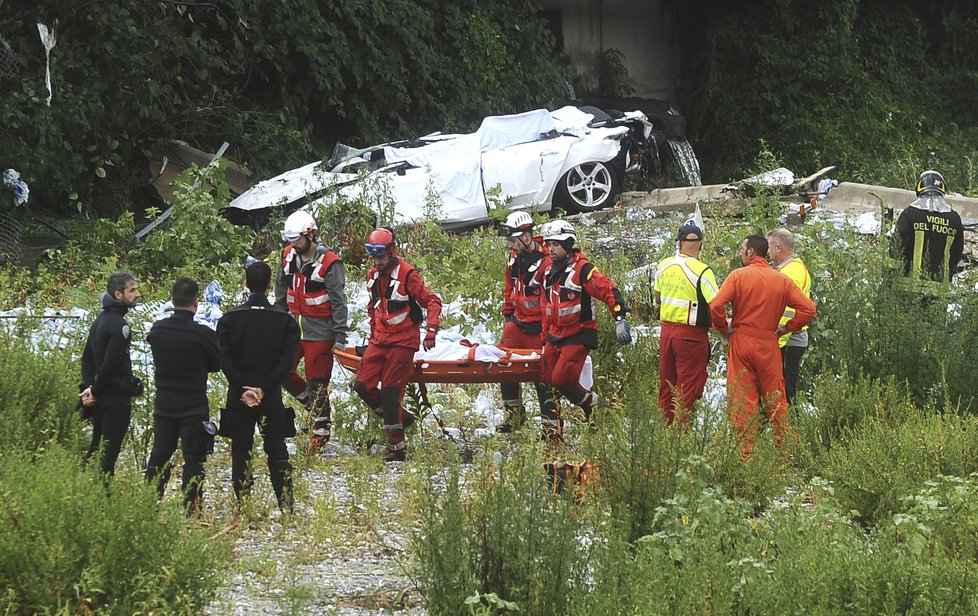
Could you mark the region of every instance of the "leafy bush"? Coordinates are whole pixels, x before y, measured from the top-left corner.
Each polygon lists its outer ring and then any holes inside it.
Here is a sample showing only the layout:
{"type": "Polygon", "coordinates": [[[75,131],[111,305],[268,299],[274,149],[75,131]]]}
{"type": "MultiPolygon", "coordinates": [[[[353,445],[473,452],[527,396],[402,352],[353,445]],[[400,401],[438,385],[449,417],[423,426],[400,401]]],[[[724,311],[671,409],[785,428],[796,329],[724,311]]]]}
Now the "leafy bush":
{"type": "Polygon", "coordinates": [[[76,344],[68,344],[66,349],[49,349],[42,356],[28,346],[29,337],[23,332],[37,325],[36,320],[29,323],[20,323],[13,334],[0,331],[0,405],[4,418],[0,425],[0,452],[20,451],[33,452],[57,444],[76,451],[81,449],[80,415],[74,410],[78,399],[79,367],[71,352],[80,348],[76,344]]]}
{"type": "Polygon", "coordinates": [[[563,81],[552,37],[530,4],[509,0],[493,3],[370,0],[360,3],[302,1],[284,7],[234,0],[222,5],[113,5],[96,12],[43,0],[29,7],[7,7],[3,36],[28,62],[18,81],[0,91],[0,125],[5,126],[6,154],[21,169],[36,201],[55,211],[91,210],[102,216],[117,214],[146,184],[146,153],[160,142],[180,138],[209,151],[226,138],[233,145],[227,156],[248,163],[260,177],[267,177],[330,150],[337,139],[379,142],[438,129],[453,131],[489,115],[521,110],[559,98],[563,81]],[[45,107],[44,56],[36,53],[38,16],[61,15],[57,30],[59,42],[52,56],[53,103],[45,107]]]}
{"type": "Polygon", "coordinates": [[[815,463],[835,447],[845,447],[847,438],[858,432],[865,422],[876,419],[899,422],[912,413],[914,408],[905,388],[897,385],[892,377],[883,382],[865,377],[860,377],[854,380],[845,375],[822,374],[817,378],[813,390],[814,413],[803,412],[799,414],[798,430],[806,446],[806,451],[815,463]]]}
{"type": "MultiPolygon", "coordinates": [[[[906,524],[896,534],[891,527],[868,534],[838,509],[831,495],[832,487],[822,481],[807,486],[786,506],[754,518],[750,501],[729,499],[709,484],[709,468],[701,460],[689,459],[689,479],[680,476],[676,496],[659,507],[652,532],[630,546],[615,539],[612,528],[596,544],[592,561],[595,581],[587,588],[575,589],[570,614],[623,613],[642,615],[675,614],[767,614],[800,613],[826,614],[937,613],[973,613],[978,606],[970,588],[978,570],[973,560],[952,557],[941,550],[915,550],[906,538],[906,524]]],[[[943,519],[940,532],[952,533],[963,528],[943,519]]],[[[967,497],[961,492],[957,502],[967,497]]]]}
{"type": "Polygon", "coordinates": [[[183,512],[175,500],[159,508],[155,491],[137,478],[131,483],[117,477],[116,489],[106,490],[101,479],[80,469],[75,455],[56,448],[37,456],[6,451],[0,459],[0,493],[5,501],[0,516],[0,582],[8,591],[2,600],[6,614],[63,613],[90,613],[119,614],[152,613],[198,614],[214,596],[228,562],[230,546],[228,540],[211,531],[187,525],[183,512]]]}
{"type": "Polygon", "coordinates": [[[899,510],[901,498],[918,492],[925,483],[940,474],[966,476],[978,470],[978,417],[942,414],[914,409],[895,419],[879,416],[864,420],[861,426],[850,435],[843,438],[826,454],[824,464],[814,470],[833,483],[842,509],[859,511],[859,518],[867,524],[876,523],[899,510]]]}
{"type": "Polygon", "coordinates": [[[575,516],[571,498],[554,495],[552,484],[532,453],[523,450],[501,460],[498,466],[491,456],[477,462],[476,476],[469,478],[470,497],[462,492],[458,465],[447,470],[446,486],[443,491],[431,484],[422,504],[420,527],[414,538],[418,568],[424,585],[428,611],[433,614],[458,614],[472,593],[495,594],[497,598],[516,603],[522,612],[537,614],[566,614],[570,588],[582,584],[586,549],[579,537],[580,522],[575,516]]]}
{"type": "Polygon", "coordinates": [[[855,0],[836,0],[820,3],[816,11],[800,0],[762,0],[745,7],[717,1],[680,7],[681,22],[693,24],[686,44],[687,59],[699,67],[679,93],[691,139],[696,144],[705,177],[721,181],[746,175],[759,137],[767,140],[773,150],[783,153],[787,168],[811,171],[833,163],[850,180],[909,187],[922,169],[939,167],[952,186],[974,191],[967,171],[978,126],[966,85],[975,83],[975,5],[957,1],[938,5],[908,2],[869,4],[855,0]]]}

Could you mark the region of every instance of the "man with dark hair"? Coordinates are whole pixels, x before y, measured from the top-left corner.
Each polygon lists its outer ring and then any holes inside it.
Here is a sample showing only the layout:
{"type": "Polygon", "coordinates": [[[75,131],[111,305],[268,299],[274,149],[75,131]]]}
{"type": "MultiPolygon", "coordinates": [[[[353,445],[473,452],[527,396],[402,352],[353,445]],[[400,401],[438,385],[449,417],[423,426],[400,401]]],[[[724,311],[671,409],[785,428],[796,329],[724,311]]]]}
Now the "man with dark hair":
{"type": "Polygon", "coordinates": [[[312,453],[320,451],[330,439],[331,415],[328,387],[332,373],[334,348],[344,349],[348,331],[348,310],[345,289],[346,282],[344,265],[339,256],[319,239],[316,222],[309,213],[299,210],[290,215],[283,224],[282,239],[289,244],[284,247],[275,285],[275,305],[293,315],[300,327],[300,345],[292,369],[285,382],[285,389],[305,405],[312,424],[310,439],[310,449],[312,453]],[[296,372],[300,358],[304,360],[305,379],[296,372]]]}
{"type": "Polygon", "coordinates": [[[282,401],[282,384],[294,363],[300,336],[298,324],[286,313],[273,309],[267,298],[271,280],[271,269],[265,262],[256,262],[246,268],[246,285],[250,293],[247,302],[225,314],[217,324],[217,334],[223,353],[222,369],[229,383],[226,407],[221,419],[221,434],[230,438],[232,458],[232,485],[237,498],[249,493],[253,480],[250,466],[256,423],[261,430],[270,478],[280,508],[290,513],[293,509],[292,468],[285,439],[295,433],[293,418],[286,411],[282,401]]]}
{"type": "Polygon", "coordinates": [[[426,351],[435,347],[442,305],[441,299],[427,287],[419,272],[396,253],[396,243],[391,228],[377,228],[369,234],[364,249],[373,258],[373,265],[367,275],[367,290],[370,296],[367,310],[370,321],[369,343],[361,361],[353,389],[373,412],[384,417],[386,443],[383,456],[386,462],[397,462],[406,460],[405,427],[414,419],[401,405],[408,380],[413,371],[415,352],[419,349],[421,323],[426,312],[426,333],[423,344],[426,351]]]}
{"type": "Polygon", "coordinates": [[[133,375],[130,353],[132,335],[124,315],[142,298],[135,278],[130,272],[118,271],[109,276],[105,294],[101,298],[102,310],[91,326],[81,360],[82,385],[79,397],[84,416],[93,420],[92,440],[84,458],[86,462],[101,448],[100,470],[107,476],[113,475],[123,439],[128,429],[131,417],[131,396],[142,394],[142,383],[133,375]]]}
{"type": "Polygon", "coordinates": [[[154,360],[156,392],[154,408],[153,444],[145,472],[147,481],[156,480],[161,499],[170,475],[170,460],[179,440],[184,460],[182,487],[185,505],[189,514],[199,510],[203,494],[204,465],[211,437],[205,424],[209,424],[209,407],[207,393],[208,373],[220,370],[221,354],[215,333],[208,327],[194,321],[198,304],[199,284],[190,278],[178,278],[171,290],[172,315],[155,323],[148,336],[154,360]]]}
{"type": "Polygon", "coordinates": [[[767,260],[768,242],[763,236],[749,235],[742,241],[739,254],[744,267],[731,271],[710,306],[713,325],[730,344],[727,377],[728,413],[744,459],[751,455],[758,426],[758,412],[761,399],[767,408],[767,417],[775,432],[776,445],[780,446],[788,426],[784,381],[777,337],[790,331],[797,332],[814,318],[816,311],[814,303],[804,295],[795,283],[784,274],[771,268],[767,260]],[[795,315],[784,325],[779,324],[786,306],[795,309],[795,315]],[[728,303],[732,305],[732,322],[728,324],[726,309],[728,303]]]}

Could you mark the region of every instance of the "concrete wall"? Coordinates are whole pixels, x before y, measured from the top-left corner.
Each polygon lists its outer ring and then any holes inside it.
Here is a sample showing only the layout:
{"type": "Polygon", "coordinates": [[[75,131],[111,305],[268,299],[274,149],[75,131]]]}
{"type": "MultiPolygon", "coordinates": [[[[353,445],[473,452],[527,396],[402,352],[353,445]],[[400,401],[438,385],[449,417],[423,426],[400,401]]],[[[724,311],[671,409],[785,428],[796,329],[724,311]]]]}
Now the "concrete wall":
{"type": "Polygon", "coordinates": [[[665,100],[672,100],[679,83],[680,61],[678,34],[671,23],[672,19],[669,0],[542,0],[541,5],[544,10],[560,11],[565,54],[570,57],[572,72],[582,75],[586,83],[598,84],[601,53],[608,49],[617,49],[624,53],[625,66],[634,89],[632,96],[665,100]]]}

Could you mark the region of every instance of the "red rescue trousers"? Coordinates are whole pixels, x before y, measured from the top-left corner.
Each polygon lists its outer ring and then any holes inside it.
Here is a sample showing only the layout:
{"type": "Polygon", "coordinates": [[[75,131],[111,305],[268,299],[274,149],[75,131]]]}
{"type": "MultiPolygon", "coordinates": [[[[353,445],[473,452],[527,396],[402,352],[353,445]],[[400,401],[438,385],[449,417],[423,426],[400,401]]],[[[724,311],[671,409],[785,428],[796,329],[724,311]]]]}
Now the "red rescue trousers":
{"type": "Polygon", "coordinates": [[[299,395],[307,388],[307,382],[320,382],[328,384],[331,378],[333,363],[332,348],[334,344],[333,340],[316,341],[300,340],[297,355],[291,371],[286,377],[285,390],[294,395],[299,395]],[[300,359],[305,359],[305,380],[296,372],[300,359]]]}
{"type": "Polygon", "coordinates": [[[664,419],[667,425],[672,425],[677,416],[682,424],[688,424],[691,417],[695,401],[701,398],[705,387],[710,350],[707,328],[690,326],[683,324],[663,321],[661,326],[660,351],[659,405],[663,410],[664,419]],[[675,408],[678,400],[679,408],[675,408]]]}
{"type": "Polygon", "coordinates": [[[584,366],[590,350],[587,346],[579,344],[569,344],[557,347],[548,341],[544,347],[541,365],[541,381],[558,389],[571,403],[584,409],[586,414],[590,413],[590,406],[593,402],[590,391],[581,386],[580,379],[584,366]]]}
{"type": "Polygon", "coordinates": [[[741,446],[743,459],[747,459],[751,454],[759,424],[758,411],[762,398],[766,408],[768,420],[774,431],[776,445],[780,447],[785,433],[789,426],[782,363],[777,337],[774,332],[741,326],[731,334],[727,376],[728,410],[735,434],[741,446]]]}

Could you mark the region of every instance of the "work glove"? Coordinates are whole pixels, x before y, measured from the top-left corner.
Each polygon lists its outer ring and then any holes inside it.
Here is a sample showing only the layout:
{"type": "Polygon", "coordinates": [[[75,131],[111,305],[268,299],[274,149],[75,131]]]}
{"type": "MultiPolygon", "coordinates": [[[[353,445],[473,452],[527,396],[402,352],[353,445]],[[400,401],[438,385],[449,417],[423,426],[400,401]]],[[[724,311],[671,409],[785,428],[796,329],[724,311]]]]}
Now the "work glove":
{"type": "Polygon", "coordinates": [[[433,329],[429,329],[423,343],[424,350],[429,351],[436,346],[436,338],[437,330],[433,329]]]}
{"type": "Polygon", "coordinates": [[[346,347],[346,342],[337,340],[333,344],[331,349],[331,353],[341,352],[345,351],[346,347]]]}
{"type": "Polygon", "coordinates": [[[619,344],[624,345],[632,344],[632,337],[628,323],[623,319],[618,319],[616,326],[616,336],[619,344]]]}

